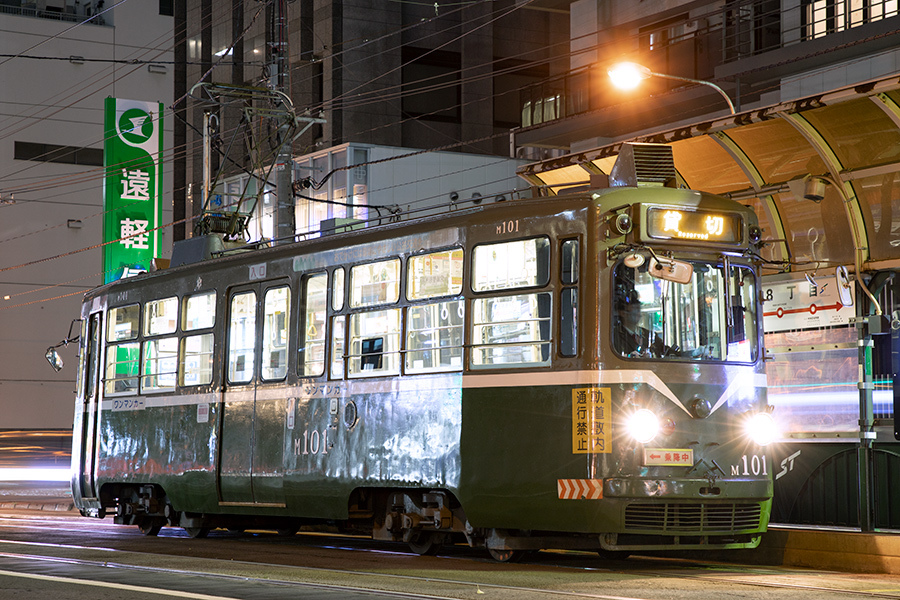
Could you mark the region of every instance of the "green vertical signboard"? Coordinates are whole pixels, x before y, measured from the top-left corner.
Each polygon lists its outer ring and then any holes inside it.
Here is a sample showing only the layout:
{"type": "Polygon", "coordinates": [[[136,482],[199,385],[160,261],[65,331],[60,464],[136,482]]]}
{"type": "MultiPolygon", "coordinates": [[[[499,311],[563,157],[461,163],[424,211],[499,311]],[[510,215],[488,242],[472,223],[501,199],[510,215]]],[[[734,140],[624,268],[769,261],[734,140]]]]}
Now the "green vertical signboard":
{"type": "Polygon", "coordinates": [[[103,256],[104,282],[108,282],[149,270],[152,259],[158,255],[159,236],[157,229],[159,225],[162,193],[162,103],[110,98],[105,100],[105,134],[104,157],[106,173],[104,184],[104,243],[103,256]]]}

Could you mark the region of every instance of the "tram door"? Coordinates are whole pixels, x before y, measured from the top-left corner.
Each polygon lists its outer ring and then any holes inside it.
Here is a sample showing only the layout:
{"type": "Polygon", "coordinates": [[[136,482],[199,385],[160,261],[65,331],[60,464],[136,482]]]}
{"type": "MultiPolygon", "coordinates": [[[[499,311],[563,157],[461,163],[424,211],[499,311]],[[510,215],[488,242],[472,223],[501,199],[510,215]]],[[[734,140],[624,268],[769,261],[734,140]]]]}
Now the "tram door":
{"type": "Polygon", "coordinates": [[[220,503],[224,505],[260,505],[283,506],[284,442],[284,419],[287,403],[284,387],[287,373],[289,318],[291,297],[288,281],[273,281],[255,285],[233,288],[228,294],[228,330],[220,439],[219,476],[220,503]]]}
{"type": "Polygon", "coordinates": [[[82,498],[96,498],[95,480],[98,416],[100,404],[99,400],[100,356],[102,345],[102,313],[91,314],[85,332],[87,336],[86,353],[83,364],[83,371],[81,379],[83,387],[81,391],[82,401],[78,481],[82,498]]]}

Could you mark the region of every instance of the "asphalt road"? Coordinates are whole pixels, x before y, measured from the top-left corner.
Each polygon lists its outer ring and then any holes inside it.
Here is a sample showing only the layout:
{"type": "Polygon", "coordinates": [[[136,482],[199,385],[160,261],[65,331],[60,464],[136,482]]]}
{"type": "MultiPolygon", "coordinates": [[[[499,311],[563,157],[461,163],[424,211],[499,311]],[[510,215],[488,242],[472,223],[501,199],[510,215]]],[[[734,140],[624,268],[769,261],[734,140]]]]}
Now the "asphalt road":
{"type": "Polygon", "coordinates": [[[383,543],[361,538],[320,534],[303,534],[287,537],[264,531],[238,533],[216,530],[206,539],[191,539],[179,528],[164,528],[159,537],[144,537],[134,526],[116,526],[109,520],[86,519],[64,510],[0,509],[0,598],[65,600],[143,598],[253,599],[258,598],[463,598],[509,600],[530,600],[542,598],[587,598],[615,600],[726,599],[768,600],[779,599],[837,600],[855,597],[900,599],[900,577],[866,576],[830,572],[644,557],[612,561],[585,552],[544,552],[532,554],[521,564],[494,563],[485,551],[461,546],[450,547],[436,557],[413,555],[405,545],[383,543]]]}

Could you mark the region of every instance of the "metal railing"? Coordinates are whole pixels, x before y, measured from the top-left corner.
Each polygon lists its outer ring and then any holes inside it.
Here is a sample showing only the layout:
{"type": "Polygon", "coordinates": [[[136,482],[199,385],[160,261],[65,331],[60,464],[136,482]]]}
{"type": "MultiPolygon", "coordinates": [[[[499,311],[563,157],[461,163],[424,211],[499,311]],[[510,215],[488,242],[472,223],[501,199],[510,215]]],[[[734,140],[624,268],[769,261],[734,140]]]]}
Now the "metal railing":
{"type": "Polygon", "coordinates": [[[900,0],[797,0],[783,3],[771,0],[751,0],[726,6],[720,14],[723,32],[722,61],[727,62],[823,37],[900,15],[900,0]]]}
{"type": "MultiPolygon", "coordinates": [[[[38,9],[34,2],[26,2],[9,4],[0,0],[0,14],[37,18],[74,23],[79,23],[85,20],[90,15],[79,14],[62,10],[44,9],[38,9]]],[[[108,26],[102,15],[87,21],[87,24],[103,26],[108,26]]]]}
{"type": "MultiPolygon", "coordinates": [[[[665,61],[672,60],[671,74],[708,80],[715,65],[725,64],[782,48],[807,42],[890,18],[900,16],[900,0],[748,0],[741,2],[729,2],[717,12],[675,23],[670,22],[641,30],[639,44],[656,70],[667,73],[665,61]],[[694,65],[686,65],[683,58],[688,55],[695,57],[694,65]],[[694,68],[696,72],[680,72],[686,68],[694,68]]],[[[520,92],[521,126],[526,127],[543,124],[600,108],[603,102],[598,91],[605,88],[606,72],[590,66],[577,69],[527,88],[520,92]]]]}

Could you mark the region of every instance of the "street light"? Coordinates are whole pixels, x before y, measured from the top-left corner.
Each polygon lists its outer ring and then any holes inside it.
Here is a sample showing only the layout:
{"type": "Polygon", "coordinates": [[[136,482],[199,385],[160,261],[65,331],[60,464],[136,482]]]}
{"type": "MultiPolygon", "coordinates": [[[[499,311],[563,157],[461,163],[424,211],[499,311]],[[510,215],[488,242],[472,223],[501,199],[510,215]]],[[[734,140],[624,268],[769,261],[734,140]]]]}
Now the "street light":
{"type": "Polygon", "coordinates": [[[735,115],[735,108],[730,98],[719,86],[711,82],[707,81],[652,72],[648,67],[632,62],[622,62],[614,65],[607,71],[614,86],[624,90],[630,90],[636,88],[642,80],[655,77],[705,85],[715,89],[726,101],[732,115],[735,115]]]}

